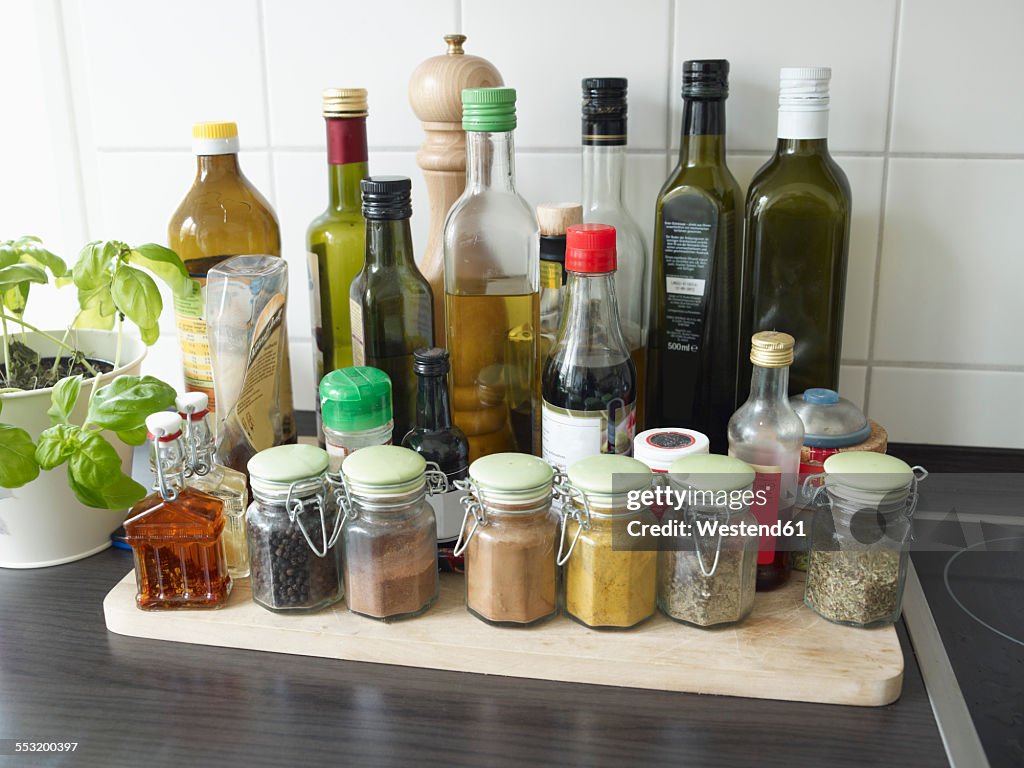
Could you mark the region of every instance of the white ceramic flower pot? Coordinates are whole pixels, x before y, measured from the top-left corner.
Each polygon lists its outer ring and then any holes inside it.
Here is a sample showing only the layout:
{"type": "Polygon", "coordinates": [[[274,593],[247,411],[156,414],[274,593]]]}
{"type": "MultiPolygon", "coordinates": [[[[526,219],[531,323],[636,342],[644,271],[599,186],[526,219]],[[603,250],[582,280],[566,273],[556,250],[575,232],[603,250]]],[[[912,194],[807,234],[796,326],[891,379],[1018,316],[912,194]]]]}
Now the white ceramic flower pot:
{"type": "MultiPolygon", "coordinates": [[[[36,480],[18,489],[0,489],[0,567],[27,568],[50,566],[81,559],[111,546],[110,535],[125,520],[126,510],[113,511],[89,508],[79,503],[68,485],[65,466],[49,472],[43,471],[36,480]]],[[[51,388],[0,395],[0,421],[23,428],[36,440],[41,432],[51,424],[46,413],[50,403],[51,388]]],[[[78,348],[88,357],[113,361],[118,337],[114,331],[81,330],[75,333],[78,348]]],[[[125,334],[122,338],[121,360],[125,362],[117,369],[100,377],[100,386],[107,384],[118,375],[138,375],[147,349],[138,338],[125,334]]],[[[27,333],[27,343],[43,357],[54,355],[58,347],[55,343],[35,333],[27,333]]],[[[92,379],[83,384],[72,422],[81,424],[85,417],[92,379]]],[[[123,444],[113,434],[106,434],[121,456],[123,471],[131,473],[132,448],[123,444]]],[[[64,331],[57,331],[52,334],[60,338],[64,331]]]]}

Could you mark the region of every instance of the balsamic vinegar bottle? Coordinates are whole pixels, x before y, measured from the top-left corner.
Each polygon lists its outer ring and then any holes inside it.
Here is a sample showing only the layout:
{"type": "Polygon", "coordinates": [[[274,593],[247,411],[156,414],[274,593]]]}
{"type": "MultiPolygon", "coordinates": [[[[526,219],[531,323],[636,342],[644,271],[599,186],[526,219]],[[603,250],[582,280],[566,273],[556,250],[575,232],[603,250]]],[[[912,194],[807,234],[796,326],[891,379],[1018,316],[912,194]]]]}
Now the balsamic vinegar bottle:
{"type": "Polygon", "coordinates": [[[737,405],[737,373],[740,353],[739,332],[741,297],[741,268],[738,253],[742,220],[736,209],[742,205],[741,190],[725,162],[725,101],[727,97],[729,65],[727,60],[696,60],[683,62],[683,87],[684,111],[679,162],[661,192],[657,201],[648,388],[648,425],[695,429],[709,436],[711,453],[724,453],[727,447],[726,426],[737,405]]]}
{"type": "MultiPolygon", "coordinates": [[[[844,173],[831,157],[827,145],[830,69],[826,67],[782,68],[780,75],[778,143],[773,157],[760,169],[751,182],[746,201],[746,235],[744,253],[744,337],[764,328],[787,332],[799,340],[789,382],[791,393],[815,387],[838,389],[851,211],[850,186],[844,173]]],[[[749,381],[750,366],[745,365],[740,382],[749,381]]]]}

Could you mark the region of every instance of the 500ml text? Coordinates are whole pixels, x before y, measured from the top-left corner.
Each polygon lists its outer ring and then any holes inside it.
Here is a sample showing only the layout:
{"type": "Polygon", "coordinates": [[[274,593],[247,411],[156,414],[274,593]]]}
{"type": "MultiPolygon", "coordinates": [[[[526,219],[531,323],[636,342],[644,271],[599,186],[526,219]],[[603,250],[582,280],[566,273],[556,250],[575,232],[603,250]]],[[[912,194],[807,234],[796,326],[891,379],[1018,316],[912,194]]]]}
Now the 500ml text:
{"type": "Polygon", "coordinates": [[[658,524],[649,524],[634,520],[627,524],[627,533],[632,537],[652,536],[657,537],[689,537],[695,534],[704,537],[712,537],[716,536],[731,537],[738,536],[742,537],[769,536],[777,538],[804,537],[804,521],[777,521],[772,524],[753,524],[742,522],[723,523],[712,519],[697,519],[692,523],[676,520],[668,521],[658,524]]]}

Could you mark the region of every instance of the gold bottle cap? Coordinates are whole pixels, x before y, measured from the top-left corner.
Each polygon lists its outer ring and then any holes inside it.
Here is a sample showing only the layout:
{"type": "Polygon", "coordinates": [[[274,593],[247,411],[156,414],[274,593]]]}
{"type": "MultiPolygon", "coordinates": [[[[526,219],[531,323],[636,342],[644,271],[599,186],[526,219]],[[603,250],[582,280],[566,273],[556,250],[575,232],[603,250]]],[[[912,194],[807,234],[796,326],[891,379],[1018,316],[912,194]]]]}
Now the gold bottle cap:
{"type": "Polygon", "coordinates": [[[545,203],[537,206],[536,211],[540,234],[544,236],[552,236],[565,235],[569,226],[582,223],[582,206],[578,203],[545,203]]]}
{"type": "Polygon", "coordinates": [[[793,363],[794,355],[795,339],[790,334],[774,331],[762,331],[752,335],[750,359],[754,365],[765,368],[778,368],[787,367],[793,363]]]}
{"type": "Polygon", "coordinates": [[[347,118],[361,117],[368,115],[367,89],[362,88],[329,88],[322,91],[322,113],[324,117],[347,118]]]}

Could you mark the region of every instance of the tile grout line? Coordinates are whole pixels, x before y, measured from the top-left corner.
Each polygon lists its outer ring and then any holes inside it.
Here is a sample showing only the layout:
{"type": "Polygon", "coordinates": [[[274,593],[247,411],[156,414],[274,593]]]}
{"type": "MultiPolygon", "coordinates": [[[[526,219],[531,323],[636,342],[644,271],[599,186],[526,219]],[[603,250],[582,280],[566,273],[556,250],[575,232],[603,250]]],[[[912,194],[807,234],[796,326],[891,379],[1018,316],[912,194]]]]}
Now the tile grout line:
{"type": "Polygon", "coordinates": [[[89,226],[88,203],[85,187],[84,173],[82,166],[82,151],[78,129],[78,123],[71,86],[71,71],[67,46],[67,39],[63,4],[58,0],[52,1],[59,53],[63,95],[71,141],[71,151],[73,159],[73,175],[76,194],[78,201],[78,240],[84,242],[88,240],[89,226]]]}
{"type": "Polygon", "coordinates": [[[274,207],[278,209],[278,203],[276,195],[276,176],[274,160],[274,154],[275,150],[273,141],[270,111],[269,76],[269,63],[267,55],[267,26],[265,16],[265,0],[257,0],[257,19],[260,51],[262,88],[263,94],[263,111],[267,138],[268,170],[268,185],[271,202],[274,207]]]}
{"type": "Polygon", "coordinates": [[[875,347],[877,332],[883,248],[886,214],[891,143],[894,121],[896,80],[899,50],[900,29],[902,16],[902,0],[896,4],[893,37],[891,48],[889,92],[885,140],[885,153],[882,158],[882,174],[879,209],[879,219],[873,279],[873,289],[871,305],[864,390],[863,410],[865,414],[870,414],[871,389],[873,377],[875,347]]]}

